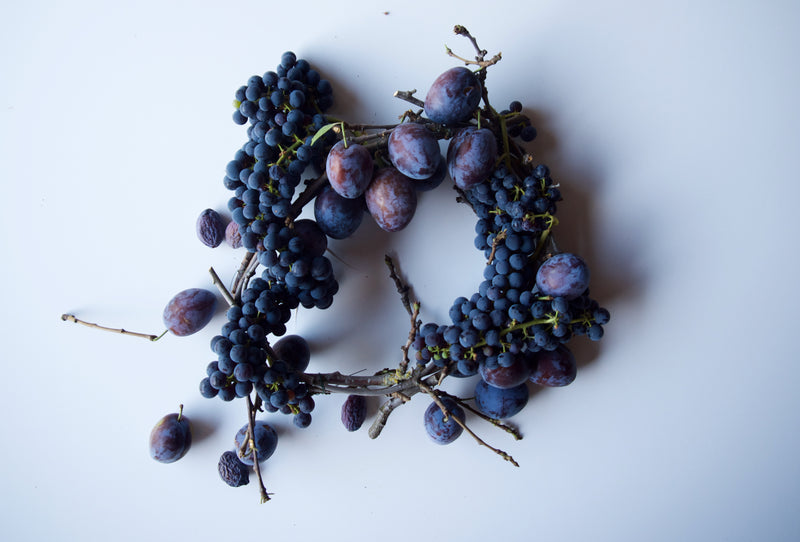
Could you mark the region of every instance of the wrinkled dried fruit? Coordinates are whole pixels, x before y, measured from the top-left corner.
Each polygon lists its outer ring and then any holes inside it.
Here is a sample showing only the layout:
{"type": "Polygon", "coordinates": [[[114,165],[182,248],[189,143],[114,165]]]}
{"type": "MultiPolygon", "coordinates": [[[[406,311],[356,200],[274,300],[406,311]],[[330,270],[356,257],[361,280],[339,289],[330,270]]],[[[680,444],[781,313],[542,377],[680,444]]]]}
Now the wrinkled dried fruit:
{"type": "Polygon", "coordinates": [[[249,468],[239,460],[236,453],[232,451],[226,451],[221,455],[218,465],[219,474],[222,480],[231,487],[240,487],[249,483],[249,468]]]}
{"type": "Polygon", "coordinates": [[[196,223],[196,231],[198,236],[202,243],[209,247],[214,248],[220,245],[225,238],[226,228],[225,220],[219,213],[212,209],[206,209],[199,216],[196,223]]]}
{"type": "Polygon", "coordinates": [[[341,414],[341,419],[344,426],[348,431],[354,431],[358,430],[366,419],[366,401],[365,397],[357,395],[349,395],[343,404],[341,414]]]}
{"type": "Polygon", "coordinates": [[[232,248],[237,249],[242,246],[241,232],[240,234],[239,225],[234,221],[230,221],[225,230],[225,237],[226,241],[232,248]]]}

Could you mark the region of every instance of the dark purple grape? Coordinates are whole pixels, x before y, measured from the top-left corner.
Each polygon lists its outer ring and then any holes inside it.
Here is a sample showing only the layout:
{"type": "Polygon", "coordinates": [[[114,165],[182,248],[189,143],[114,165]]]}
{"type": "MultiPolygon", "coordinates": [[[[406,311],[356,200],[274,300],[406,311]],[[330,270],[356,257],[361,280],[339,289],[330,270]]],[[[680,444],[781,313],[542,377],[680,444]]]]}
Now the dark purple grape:
{"type": "Polygon", "coordinates": [[[196,222],[196,233],[203,244],[211,248],[215,248],[221,244],[225,238],[226,223],[223,217],[216,211],[212,209],[205,209],[199,216],[196,222]]]}
{"type": "Polygon", "coordinates": [[[565,345],[559,345],[556,350],[550,351],[540,351],[535,353],[534,356],[538,363],[536,370],[531,373],[530,381],[541,386],[554,387],[562,387],[568,385],[574,381],[577,373],[577,366],[575,358],[571,351],[565,345]]]}
{"type": "MultiPolygon", "coordinates": [[[[262,421],[256,421],[254,425],[254,438],[256,450],[259,462],[266,460],[273,454],[277,446],[278,437],[276,432],[273,427],[262,421]]],[[[235,437],[235,448],[237,456],[245,465],[254,466],[252,450],[249,445],[246,445],[243,454],[242,445],[245,441],[249,425],[245,424],[237,433],[235,437]]]]}
{"type": "Polygon", "coordinates": [[[448,444],[456,440],[463,433],[463,428],[452,418],[456,417],[463,422],[465,418],[464,411],[456,402],[449,398],[445,397],[440,399],[451,415],[445,421],[445,416],[438,404],[433,402],[429,405],[424,414],[424,426],[431,439],[438,444],[448,444]]]}
{"type": "Polygon", "coordinates": [[[397,126],[391,133],[388,140],[388,151],[391,162],[400,172],[410,178],[418,180],[427,179],[434,174],[441,160],[441,154],[438,141],[432,132],[422,124],[408,122],[397,126]]]}
{"type": "Polygon", "coordinates": [[[341,420],[345,428],[350,432],[358,430],[366,419],[366,400],[364,396],[350,394],[342,405],[341,414],[341,420]]]}
{"type": "Polygon", "coordinates": [[[510,366],[506,367],[500,365],[490,369],[483,364],[480,365],[479,372],[484,381],[494,387],[506,389],[515,387],[527,381],[531,374],[531,366],[523,355],[518,355],[510,366]]]}
{"type": "Polygon", "coordinates": [[[363,197],[352,199],[342,197],[335,190],[326,186],[316,197],[314,205],[314,215],[319,226],[325,234],[334,239],[345,239],[354,233],[361,224],[364,213],[365,203],[363,197]]]}
{"type": "Polygon", "coordinates": [[[409,224],[415,213],[417,205],[417,195],[413,185],[413,181],[391,166],[379,170],[370,184],[365,194],[365,198],[368,210],[380,228],[386,231],[393,232],[401,230],[409,224]]]}
{"type": "Polygon", "coordinates": [[[343,141],[339,141],[331,148],[326,161],[326,173],[331,186],[337,193],[346,198],[356,198],[364,193],[372,178],[374,168],[371,154],[366,148],[356,143],[352,143],[345,147],[343,141]]]}
{"type": "Polygon", "coordinates": [[[466,67],[460,66],[449,69],[438,76],[431,86],[426,96],[424,110],[429,119],[436,123],[451,124],[467,120],[477,108],[481,98],[482,90],[481,85],[476,75],[466,67]]]}
{"type": "Polygon", "coordinates": [[[242,247],[242,241],[239,226],[235,221],[230,221],[225,230],[225,239],[228,245],[235,249],[242,247]]]}
{"type": "Polygon", "coordinates": [[[222,454],[218,463],[218,471],[221,478],[225,483],[232,487],[240,487],[249,483],[249,470],[248,466],[241,462],[235,452],[231,451],[227,451],[222,454]]]}
{"type": "Polygon", "coordinates": [[[310,360],[310,348],[306,340],[302,337],[298,335],[286,335],[276,342],[273,346],[273,350],[279,360],[283,360],[291,372],[303,372],[308,367],[310,360]]]}
{"type": "Polygon", "coordinates": [[[447,158],[448,172],[457,186],[464,190],[468,190],[486,180],[491,175],[497,156],[497,143],[493,133],[487,129],[480,129],[470,126],[459,131],[451,140],[448,147],[447,158]]]}
{"type": "Polygon", "coordinates": [[[299,219],[294,222],[294,234],[301,239],[303,243],[303,254],[307,257],[322,256],[327,249],[327,238],[324,232],[314,220],[308,219],[299,219]]]}
{"type": "Polygon", "coordinates": [[[482,379],[477,382],[474,395],[476,406],[479,411],[486,415],[496,419],[504,419],[509,418],[520,412],[526,406],[529,396],[529,391],[526,384],[521,384],[515,387],[502,389],[489,385],[482,379]]]}
{"type": "Polygon", "coordinates": [[[208,324],[213,316],[216,303],[216,296],[211,292],[204,289],[193,288],[182,291],[175,295],[166,306],[163,313],[163,321],[168,330],[177,336],[188,336],[200,330],[208,324]]]}
{"type": "Polygon", "coordinates": [[[568,253],[560,253],[546,260],[540,267],[536,276],[536,283],[541,293],[545,295],[570,299],[574,299],[581,295],[588,287],[590,275],[588,266],[582,258],[574,254],[568,253]]]}
{"type": "Polygon", "coordinates": [[[150,434],[149,445],[150,457],[162,463],[172,463],[183,457],[190,448],[192,439],[190,423],[189,419],[180,412],[166,415],[157,422],[150,434]]]}

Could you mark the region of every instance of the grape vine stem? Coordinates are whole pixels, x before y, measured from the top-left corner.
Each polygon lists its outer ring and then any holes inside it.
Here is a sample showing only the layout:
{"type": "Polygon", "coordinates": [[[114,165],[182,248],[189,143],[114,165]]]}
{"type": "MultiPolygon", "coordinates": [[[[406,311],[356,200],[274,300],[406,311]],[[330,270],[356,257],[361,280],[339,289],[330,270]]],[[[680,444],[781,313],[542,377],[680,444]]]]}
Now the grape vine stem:
{"type": "Polygon", "coordinates": [[[264,484],[260,468],[254,434],[255,422],[255,410],[252,400],[248,394],[246,398],[248,414],[248,428],[246,438],[246,440],[252,452],[254,470],[259,483],[260,495],[262,504],[270,500],[270,498],[264,484]]]}
{"type": "Polygon", "coordinates": [[[479,444],[488,448],[513,465],[519,468],[519,465],[512,456],[499,449],[495,448],[484,441],[479,437],[462,421],[458,417],[451,414],[436,392],[424,382],[419,382],[418,386],[423,391],[428,394],[439,407],[446,417],[452,417],[453,420],[473,437],[479,444]]]}
{"type": "Polygon", "coordinates": [[[157,340],[164,336],[168,331],[167,329],[160,335],[149,334],[130,331],[122,328],[113,328],[100,325],[95,323],[87,322],[78,318],[71,314],[61,314],[61,321],[67,321],[83,325],[84,326],[100,330],[147,339],[152,342],[157,340]]]}

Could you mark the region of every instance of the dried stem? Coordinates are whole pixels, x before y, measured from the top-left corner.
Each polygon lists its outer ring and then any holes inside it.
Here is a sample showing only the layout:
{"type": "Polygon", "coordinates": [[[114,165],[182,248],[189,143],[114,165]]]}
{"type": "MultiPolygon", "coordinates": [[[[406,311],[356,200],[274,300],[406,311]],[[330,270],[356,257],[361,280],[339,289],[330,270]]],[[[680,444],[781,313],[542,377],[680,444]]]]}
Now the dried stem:
{"type": "Polygon", "coordinates": [[[165,335],[169,330],[165,330],[161,335],[148,334],[129,331],[122,328],[112,328],[81,320],[71,314],[61,314],[61,321],[68,321],[92,328],[110,332],[142,338],[152,341],[156,341],[165,335]]]}
{"type": "Polygon", "coordinates": [[[519,464],[510,455],[503,451],[493,447],[485,442],[479,437],[462,421],[457,416],[453,416],[441,400],[435,391],[423,382],[419,382],[419,388],[430,396],[440,408],[446,417],[452,417],[452,419],[473,437],[479,444],[488,448],[518,468],[519,464]]]}
{"type": "Polygon", "coordinates": [[[410,296],[409,297],[410,287],[398,276],[393,260],[389,255],[385,255],[385,263],[389,269],[390,277],[395,283],[396,288],[401,297],[401,301],[408,314],[412,316],[413,312],[411,307],[410,296]]]}
{"type": "Polygon", "coordinates": [[[499,420],[488,416],[485,414],[474,408],[461,398],[439,390],[438,393],[451,399],[467,410],[488,422],[512,435],[516,440],[520,440],[523,438],[517,428],[505,424],[499,420]]]}
{"type": "Polygon", "coordinates": [[[393,95],[395,97],[403,100],[412,104],[416,106],[424,109],[425,103],[421,100],[415,97],[414,94],[416,91],[416,89],[408,91],[395,91],[393,95]]]}
{"type": "Polygon", "coordinates": [[[212,282],[218,289],[227,302],[231,306],[236,304],[235,299],[234,298],[224,285],[216,272],[213,267],[209,268],[209,272],[212,278],[212,282]]]}
{"type": "Polygon", "coordinates": [[[240,291],[240,287],[242,283],[246,280],[245,277],[246,270],[249,266],[253,259],[255,259],[255,254],[248,251],[245,255],[235,275],[233,283],[230,291],[234,292],[234,297],[236,294],[236,292],[240,291]]]}
{"type": "Polygon", "coordinates": [[[258,480],[262,504],[270,500],[270,498],[265,487],[260,469],[254,435],[255,419],[255,409],[252,400],[248,394],[246,398],[248,413],[248,428],[246,437],[246,441],[251,449],[253,461],[254,470],[258,480]]]}
{"type": "Polygon", "coordinates": [[[399,373],[405,373],[410,363],[409,352],[412,344],[415,339],[420,327],[421,323],[418,319],[420,310],[420,303],[413,303],[413,310],[411,316],[411,324],[408,338],[406,344],[400,348],[403,353],[403,358],[398,368],[399,373]]]}

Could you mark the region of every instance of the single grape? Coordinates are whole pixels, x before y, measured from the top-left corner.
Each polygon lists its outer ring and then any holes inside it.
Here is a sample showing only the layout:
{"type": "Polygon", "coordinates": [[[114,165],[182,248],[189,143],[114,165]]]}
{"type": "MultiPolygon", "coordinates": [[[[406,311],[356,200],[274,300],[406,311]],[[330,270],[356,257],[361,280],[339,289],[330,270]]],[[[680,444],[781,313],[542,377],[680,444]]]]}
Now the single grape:
{"type": "Polygon", "coordinates": [[[493,133],[489,130],[484,128],[480,129],[470,126],[459,131],[451,140],[448,146],[447,157],[448,170],[451,177],[457,186],[464,190],[468,190],[488,179],[492,172],[497,155],[497,143],[493,133]]]}
{"type": "Polygon", "coordinates": [[[207,325],[213,316],[216,303],[216,296],[209,290],[194,288],[182,291],[175,295],[166,306],[163,313],[163,321],[168,330],[177,336],[187,336],[197,332],[207,325]]]}
{"type": "Polygon", "coordinates": [[[343,141],[339,141],[330,150],[326,160],[326,173],[331,186],[337,193],[346,198],[356,198],[364,193],[372,178],[374,168],[371,154],[366,148],[356,143],[352,143],[345,147],[343,141]]]}
{"type": "Polygon", "coordinates": [[[412,179],[420,180],[429,178],[435,173],[441,159],[441,154],[438,141],[432,132],[422,124],[407,122],[399,125],[391,131],[388,141],[388,151],[391,162],[400,172],[412,179]]]}
{"type": "Polygon", "coordinates": [[[364,396],[350,394],[342,405],[341,414],[341,420],[345,428],[350,432],[358,430],[366,419],[366,400],[364,396]]]}
{"type": "MultiPolygon", "coordinates": [[[[256,421],[254,425],[254,438],[256,450],[259,462],[266,460],[273,454],[277,446],[278,437],[274,428],[268,424],[262,421],[256,421]]],[[[248,430],[248,426],[246,423],[237,433],[235,437],[235,449],[238,457],[245,465],[254,466],[252,450],[249,444],[245,445],[243,450],[242,446],[245,441],[248,430]]]]}
{"type": "Polygon", "coordinates": [[[393,167],[387,167],[379,170],[367,189],[365,196],[368,210],[380,228],[386,231],[393,232],[401,230],[409,224],[415,213],[417,204],[417,196],[411,180],[393,167]]]}
{"type": "Polygon", "coordinates": [[[520,412],[524,408],[528,401],[529,395],[529,391],[525,383],[519,385],[511,388],[499,388],[490,385],[481,379],[477,383],[474,394],[476,406],[479,411],[486,415],[496,419],[504,419],[509,418],[520,412]]]}
{"type": "Polygon", "coordinates": [[[199,216],[196,222],[196,232],[198,237],[203,244],[211,248],[215,248],[221,244],[225,238],[226,225],[225,220],[218,212],[212,209],[205,209],[199,216]]]}
{"type": "Polygon", "coordinates": [[[290,371],[301,373],[308,367],[310,360],[310,348],[306,340],[302,337],[298,335],[286,335],[273,344],[273,350],[279,360],[283,360],[290,371]]]}
{"type": "Polygon", "coordinates": [[[577,298],[588,288],[590,275],[588,266],[582,258],[574,254],[568,253],[560,253],[548,259],[540,266],[536,276],[536,283],[541,293],[548,296],[563,297],[569,300],[577,298]]]}
{"type": "Polygon", "coordinates": [[[190,422],[188,418],[183,416],[182,412],[169,414],[161,418],[151,431],[149,442],[150,457],[162,463],[172,463],[183,457],[190,448],[192,439],[190,422]]]}
{"type": "Polygon", "coordinates": [[[429,405],[424,414],[424,426],[430,438],[438,444],[448,444],[456,440],[463,433],[463,428],[452,418],[455,417],[463,422],[465,418],[464,410],[454,401],[446,396],[440,399],[450,414],[445,421],[445,416],[438,404],[434,401],[429,405]]]}
{"type": "Polygon", "coordinates": [[[476,109],[481,99],[482,89],[477,77],[472,71],[465,67],[460,66],[449,69],[438,76],[430,87],[425,99],[424,110],[429,119],[436,123],[451,124],[467,120],[476,109]]]}
{"type": "Polygon", "coordinates": [[[554,351],[542,351],[536,352],[533,356],[538,362],[536,370],[531,373],[530,381],[541,386],[554,387],[560,387],[568,385],[574,381],[577,373],[577,366],[575,358],[571,351],[565,345],[559,345],[554,351]]]}

